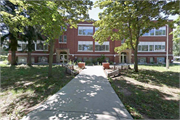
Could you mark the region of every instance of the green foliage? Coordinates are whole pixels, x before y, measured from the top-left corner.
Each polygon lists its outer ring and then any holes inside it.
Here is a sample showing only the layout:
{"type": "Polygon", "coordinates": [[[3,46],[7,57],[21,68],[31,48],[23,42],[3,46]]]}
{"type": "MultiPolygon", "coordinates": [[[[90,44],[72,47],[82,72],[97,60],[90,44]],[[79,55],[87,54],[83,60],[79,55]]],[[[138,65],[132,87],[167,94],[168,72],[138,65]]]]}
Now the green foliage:
{"type": "Polygon", "coordinates": [[[103,64],[101,63],[105,61],[105,56],[103,55],[100,56],[102,57],[97,58],[97,62],[99,62],[99,64],[103,64]]]}
{"type": "Polygon", "coordinates": [[[113,61],[110,61],[110,65],[113,65],[113,61]]]}
{"type": "Polygon", "coordinates": [[[48,41],[50,46],[49,65],[49,77],[52,77],[52,64],[53,60],[54,44],[56,38],[60,38],[58,37],[63,34],[65,30],[62,28],[66,28],[71,27],[69,28],[77,27],[77,23],[86,19],[88,19],[89,15],[87,13],[88,10],[91,9],[92,3],[90,0],[82,1],[84,0],[78,1],[62,1],[57,0],[53,1],[24,1],[16,2],[19,6],[23,6],[23,10],[22,8],[23,12],[25,8],[26,11],[33,9],[34,10],[27,14],[31,16],[31,25],[40,25],[41,27],[41,34],[47,37],[47,43],[48,41]]]}
{"type": "Polygon", "coordinates": [[[92,65],[92,62],[89,60],[87,60],[85,61],[86,65],[92,65]]]}
{"type": "Polygon", "coordinates": [[[162,7],[166,3],[162,1],[156,1],[158,2],[152,1],[139,1],[135,0],[131,1],[116,1],[102,0],[104,1],[99,0],[99,1],[95,3],[96,7],[104,8],[103,12],[99,14],[99,20],[94,23],[94,26],[99,27],[99,28],[92,37],[101,44],[105,41],[110,40],[114,41],[116,40],[118,41],[125,40],[124,44],[116,48],[115,47],[115,52],[119,53],[123,50],[127,49],[128,48],[134,50],[135,62],[135,70],[138,71],[137,54],[137,50],[139,42],[139,37],[143,35],[145,33],[154,28],[158,28],[165,25],[167,22],[167,18],[163,16],[160,15],[160,11],[163,11],[162,7]],[[155,19],[158,22],[154,22],[155,19]]]}
{"type": "Polygon", "coordinates": [[[0,61],[5,61],[9,58],[8,57],[7,55],[0,55],[0,61]]]}
{"type": "Polygon", "coordinates": [[[177,24],[175,31],[173,31],[173,54],[176,56],[180,56],[180,15],[177,19],[176,21],[175,19],[175,23],[177,24]]]}

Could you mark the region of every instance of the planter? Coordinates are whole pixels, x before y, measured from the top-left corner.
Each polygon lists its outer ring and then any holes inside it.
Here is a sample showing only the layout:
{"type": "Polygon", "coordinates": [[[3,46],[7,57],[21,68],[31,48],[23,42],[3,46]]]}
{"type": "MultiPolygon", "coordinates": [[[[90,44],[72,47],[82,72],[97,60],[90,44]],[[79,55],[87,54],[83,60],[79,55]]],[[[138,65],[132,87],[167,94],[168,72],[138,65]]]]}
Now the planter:
{"type": "Polygon", "coordinates": [[[85,68],[85,62],[79,62],[78,65],[79,68],[85,68]]]}
{"type": "Polygon", "coordinates": [[[105,62],[107,63],[102,63],[104,69],[109,69],[110,67],[109,68],[109,63],[105,62]]]}

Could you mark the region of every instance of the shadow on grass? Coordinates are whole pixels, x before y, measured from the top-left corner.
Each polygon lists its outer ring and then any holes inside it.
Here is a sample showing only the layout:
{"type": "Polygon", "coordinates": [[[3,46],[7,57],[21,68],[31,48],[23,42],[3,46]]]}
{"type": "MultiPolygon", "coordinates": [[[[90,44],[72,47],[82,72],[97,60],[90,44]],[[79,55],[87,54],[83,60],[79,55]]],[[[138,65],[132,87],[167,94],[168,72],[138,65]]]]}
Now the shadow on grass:
{"type": "Polygon", "coordinates": [[[125,106],[128,111],[130,112],[133,117],[133,118],[140,119],[144,118],[145,119],[178,119],[179,117],[179,101],[177,100],[166,100],[165,98],[166,96],[173,97],[171,95],[163,93],[156,89],[150,89],[139,85],[135,85],[128,81],[124,79],[115,78],[115,79],[110,78],[110,82],[116,93],[119,97],[125,106]],[[129,94],[126,93],[128,92],[129,94]]]}
{"type": "Polygon", "coordinates": [[[48,96],[53,94],[55,93],[68,83],[73,77],[74,76],[70,76],[65,73],[65,68],[58,66],[53,66],[53,77],[49,79],[47,76],[48,76],[48,66],[43,66],[39,65],[41,66],[29,67],[19,67],[21,66],[13,67],[1,67],[1,86],[2,94],[0,97],[0,99],[3,99],[1,103],[5,102],[5,98],[4,100],[3,97],[7,97],[10,101],[6,102],[7,105],[3,108],[1,108],[2,116],[6,114],[7,115],[16,114],[18,113],[18,115],[22,116],[31,110],[28,108],[30,108],[45,100],[48,96]],[[18,112],[17,113],[13,113],[16,112],[18,112]]]}
{"type": "Polygon", "coordinates": [[[130,70],[122,72],[122,75],[133,78],[138,81],[140,82],[149,83],[153,84],[154,85],[160,86],[165,85],[170,87],[179,88],[179,74],[178,72],[166,71],[161,72],[153,70],[150,70],[140,69],[138,73],[136,72],[133,71],[135,70],[130,70]]]}

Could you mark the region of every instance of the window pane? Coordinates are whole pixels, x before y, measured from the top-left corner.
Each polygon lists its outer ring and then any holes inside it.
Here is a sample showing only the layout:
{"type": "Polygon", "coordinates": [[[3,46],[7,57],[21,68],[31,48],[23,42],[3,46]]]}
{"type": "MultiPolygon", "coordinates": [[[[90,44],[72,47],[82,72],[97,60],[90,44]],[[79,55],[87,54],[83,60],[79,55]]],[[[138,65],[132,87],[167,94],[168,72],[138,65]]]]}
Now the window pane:
{"type": "Polygon", "coordinates": [[[93,35],[93,27],[78,27],[78,34],[81,35],[93,35]]]}
{"type": "Polygon", "coordinates": [[[165,58],[163,57],[157,57],[157,62],[160,63],[164,63],[165,62],[165,58]]]}
{"type": "Polygon", "coordinates": [[[142,45],[142,51],[148,51],[148,45],[142,45]]]}
{"type": "Polygon", "coordinates": [[[19,44],[18,50],[21,51],[22,49],[22,44],[19,44]]]}
{"type": "Polygon", "coordinates": [[[149,51],[154,51],[154,45],[149,45],[149,51]]]}
{"type": "Polygon", "coordinates": [[[155,45],[155,50],[161,50],[161,45],[155,45]]]}
{"type": "Polygon", "coordinates": [[[143,36],[149,36],[149,33],[144,33],[143,36]]]}
{"type": "Polygon", "coordinates": [[[63,42],[67,42],[67,37],[68,36],[64,35],[64,39],[63,42]]]}
{"type": "Polygon", "coordinates": [[[138,63],[146,63],[146,57],[139,57],[138,59],[138,63]]]}
{"type": "Polygon", "coordinates": [[[64,42],[62,40],[62,36],[59,37],[59,42],[64,42]]]}
{"type": "Polygon", "coordinates": [[[48,50],[48,45],[41,42],[39,43],[37,43],[36,46],[36,50],[48,50]]]}
{"type": "Polygon", "coordinates": [[[155,34],[156,32],[156,35],[162,35],[162,31],[160,30],[156,30],[155,34]]]}
{"type": "Polygon", "coordinates": [[[161,45],[161,49],[164,50],[165,50],[165,45],[161,45]]]}
{"type": "Polygon", "coordinates": [[[109,51],[109,42],[104,42],[103,45],[99,45],[99,43],[98,42],[94,43],[96,44],[95,47],[95,51],[109,51]]]}
{"type": "Polygon", "coordinates": [[[109,45],[106,45],[106,51],[109,51],[109,45]]]}
{"type": "Polygon", "coordinates": [[[138,45],[138,51],[142,51],[142,46],[140,45],[138,45]]]}
{"type": "Polygon", "coordinates": [[[156,30],[156,35],[166,35],[166,27],[160,27],[160,28],[156,30]]]}
{"type": "Polygon", "coordinates": [[[99,45],[95,45],[95,51],[99,51],[99,45]]]}
{"type": "Polygon", "coordinates": [[[153,36],[154,34],[154,29],[150,30],[150,36],[153,36]]]}
{"type": "Polygon", "coordinates": [[[78,50],[81,51],[92,51],[93,49],[93,41],[92,43],[86,42],[83,43],[79,42],[78,43],[78,50]]]}
{"type": "Polygon", "coordinates": [[[39,42],[41,43],[37,44],[37,48],[35,49],[39,50],[43,50],[43,43],[39,42]]]}

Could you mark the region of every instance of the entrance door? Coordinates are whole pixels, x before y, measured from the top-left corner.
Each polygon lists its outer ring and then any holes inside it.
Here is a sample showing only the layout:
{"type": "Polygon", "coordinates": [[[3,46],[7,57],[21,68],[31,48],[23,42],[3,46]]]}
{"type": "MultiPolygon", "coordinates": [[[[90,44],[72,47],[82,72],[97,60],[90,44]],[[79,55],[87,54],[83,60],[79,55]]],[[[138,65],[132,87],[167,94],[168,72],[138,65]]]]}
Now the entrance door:
{"type": "Polygon", "coordinates": [[[127,53],[123,52],[121,54],[121,63],[127,63],[126,60],[126,54],[127,53]]]}
{"type": "Polygon", "coordinates": [[[60,63],[67,63],[68,59],[67,58],[67,53],[65,52],[60,52],[60,63]]]}

